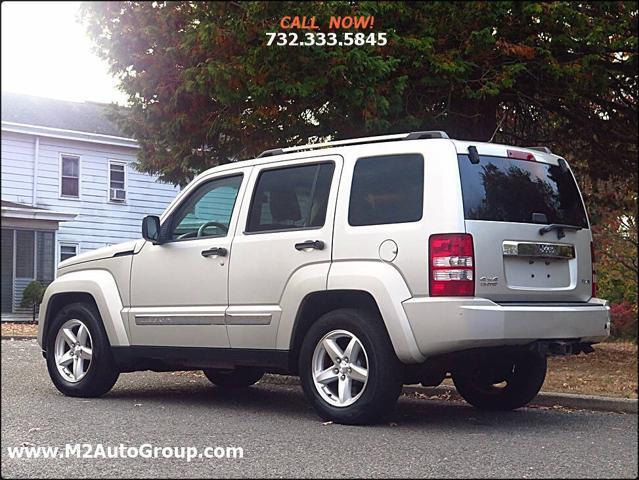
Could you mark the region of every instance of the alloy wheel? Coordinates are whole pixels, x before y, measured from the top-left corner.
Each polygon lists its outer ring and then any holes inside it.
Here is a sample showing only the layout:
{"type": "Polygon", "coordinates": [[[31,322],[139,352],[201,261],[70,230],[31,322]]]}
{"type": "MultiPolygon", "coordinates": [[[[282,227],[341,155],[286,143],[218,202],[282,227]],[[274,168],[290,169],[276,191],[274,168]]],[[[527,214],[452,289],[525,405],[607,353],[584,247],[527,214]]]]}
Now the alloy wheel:
{"type": "Polygon", "coordinates": [[[339,407],[346,407],[351,405],[359,399],[365,390],[368,380],[368,373],[369,365],[366,351],[361,341],[351,332],[344,330],[333,330],[325,335],[317,344],[312,357],[312,375],[315,388],[323,399],[332,406],[339,407]]]}
{"type": "Polygon", "coordinates": [[[56,367],[62,378],[69,382],[74,383],[79,382],[88,372],[92,364],[93,344],[90,333],[86,325],[81,321],[77,319],[70,319],[63,324],[57,334],[54,346],[55,350],[54,355],[56,367]]]}

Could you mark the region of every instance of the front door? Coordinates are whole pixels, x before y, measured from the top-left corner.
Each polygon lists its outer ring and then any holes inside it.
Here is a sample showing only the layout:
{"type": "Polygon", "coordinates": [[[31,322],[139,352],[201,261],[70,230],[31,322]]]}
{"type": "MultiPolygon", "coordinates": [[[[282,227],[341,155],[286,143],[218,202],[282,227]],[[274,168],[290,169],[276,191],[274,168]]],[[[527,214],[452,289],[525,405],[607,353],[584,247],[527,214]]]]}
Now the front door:
{"type": "Polygon", "coordinates": [[[275,349],[283,296],[288,284],[299,286],[310,277],[307,273],[312,270],[312,279],[321,278],[314,287],[325,290],[332,253],[332,237],[337,185],[342,165],[342,157],[334,156],[274,163],[254,167],[232,246],[233,251],[229,281],[229,308],[227,312],[227,327],[232,348],[275,349]]]}
{"type": "Polygon", "coordinates": [[[166,241],[157,245],[147,242],[133,260],[131,279],[131,305],[129,320],[132,344],[142,345],[198,347],[230,347],[225,322],[225,311],[228,305],[228,277],[232,235],[237,221],[237,213],[250,167],[205,178],[190,189],[162,222],[162,227],[166,241]]]}

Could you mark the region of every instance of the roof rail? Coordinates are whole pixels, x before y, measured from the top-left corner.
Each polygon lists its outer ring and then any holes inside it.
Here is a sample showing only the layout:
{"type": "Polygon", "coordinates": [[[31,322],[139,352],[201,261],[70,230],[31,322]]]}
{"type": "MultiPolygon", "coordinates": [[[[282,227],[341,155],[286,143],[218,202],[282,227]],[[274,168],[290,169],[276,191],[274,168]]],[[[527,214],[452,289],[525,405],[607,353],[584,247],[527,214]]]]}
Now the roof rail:
{"type": "Polygon", "coordinates": [[[552,152],[549,147],[545,146],[527,146],[526,148],[543,152],[548,154],[552,154],[552,152]]]}
{"type": "Polygon", "coordinates": [[[291,147],[270,149],[263,152],[256,158],[261,158],[288,153],[305,150],[312,150],[340,146],[374,143],[402,140],[434,139],[436,138],[449,139],[449,136],[443,131],[420,131],[400,134],[396,134],[380,136],[365,137],[329,142],[317,143],[291,147]]]}

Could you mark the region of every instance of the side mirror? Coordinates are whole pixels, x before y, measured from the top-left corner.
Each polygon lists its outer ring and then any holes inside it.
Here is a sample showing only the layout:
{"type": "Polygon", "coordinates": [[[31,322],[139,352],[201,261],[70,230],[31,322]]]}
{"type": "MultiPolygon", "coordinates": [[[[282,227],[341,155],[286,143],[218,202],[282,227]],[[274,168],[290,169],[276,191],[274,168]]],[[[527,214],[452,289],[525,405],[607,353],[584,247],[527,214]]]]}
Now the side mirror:
{"type": "Polygon", "coordinates": [[[160,244],[160,220],[158,216],[150,215],[145,217],[142,222],[142,235],[144,239],[153,243],[154,244],[160,244]]]}

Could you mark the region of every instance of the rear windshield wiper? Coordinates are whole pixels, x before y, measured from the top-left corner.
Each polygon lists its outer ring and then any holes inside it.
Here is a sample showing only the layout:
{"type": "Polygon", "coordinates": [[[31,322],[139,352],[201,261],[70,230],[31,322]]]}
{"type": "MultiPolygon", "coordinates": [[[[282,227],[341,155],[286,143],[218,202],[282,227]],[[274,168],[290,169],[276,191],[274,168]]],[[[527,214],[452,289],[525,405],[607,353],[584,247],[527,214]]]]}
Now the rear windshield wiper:
{"type": "Polygon", "coordinates": [[[575,231],[581,230],[583,228],[578,226],[561,224],[550,224],[539,229],[539,233],[541,236],[556,229],[557,233],[557,238],[560,239],[566,236],[565,235],[564,230],[575,231]]]}

